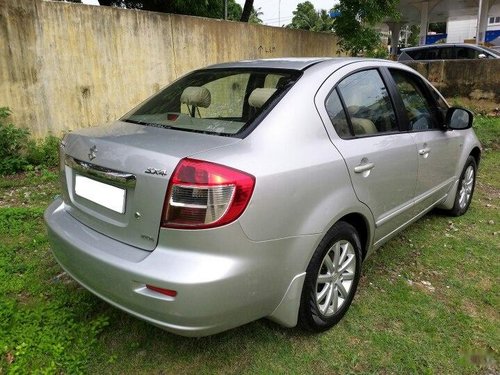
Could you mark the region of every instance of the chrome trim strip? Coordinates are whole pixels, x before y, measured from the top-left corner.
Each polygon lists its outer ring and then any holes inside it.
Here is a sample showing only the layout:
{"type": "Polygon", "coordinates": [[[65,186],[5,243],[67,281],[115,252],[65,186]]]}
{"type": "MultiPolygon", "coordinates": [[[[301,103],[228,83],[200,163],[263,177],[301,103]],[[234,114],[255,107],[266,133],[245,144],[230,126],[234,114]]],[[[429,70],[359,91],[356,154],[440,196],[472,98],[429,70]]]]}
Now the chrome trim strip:
{"type": "Polygon", "coordinates": [[[415,197],[415,204],[419,204],[421,202],[425,200],[430,196],[434,194],[439,190],[443,189],[446,185],[450,185],[454,182],[455,178],[456,177],[452,177],[442,183],[426,193],[425,193],[418,197],[415,197]]]}
{"type": "Polygon", "coordinates": [[[381,243],[385,242],[387,239],[396,234],[403,228],[407,226],[413,222],[417,220],[426,214],[435,207],[437,203],[445,199],[446,195],[442,196],[442,197],[432,204],[431,204],[425,209],[420,212],[415,216],[386,235],[373,244],[374,249],[375,248],[379,247],[381,243]]]}
{"type": "Polygon", "coordinates": [[[65,165],[71,168],[80,174],[89,176],[99,181],[127,188],[134,188],[136,184],[136,176],[132,174],[118,171],[110,169],[76,159],[66,154],[65,159],[65,165]]]}
{"type": "MultiPolygon", "coordinates": [[[[402,207],[396,209],[385,216],[379,219],[375,224],[377,228],[384,224],[395,216],[398,215],[404,211],[413,207],[431,196],[441,189],[454,180],[455,176],[442,183],[436,187],[430,190],[418,197],[415,197],[412,202],[402,207]]],[[[441,198],[432,204],[435,204],[440,201],[443,198],[441,198]]]]}
{"type": "Polygon", "coordinates": [[[401,206],[395,209],[391,212],[387,214],[383,217],[378,220],[375,224],[376,228],[380,227],[394,217],[409,209],[414,208],[415,204],[413,200],[407,204],[403,206],[401,206]]]}

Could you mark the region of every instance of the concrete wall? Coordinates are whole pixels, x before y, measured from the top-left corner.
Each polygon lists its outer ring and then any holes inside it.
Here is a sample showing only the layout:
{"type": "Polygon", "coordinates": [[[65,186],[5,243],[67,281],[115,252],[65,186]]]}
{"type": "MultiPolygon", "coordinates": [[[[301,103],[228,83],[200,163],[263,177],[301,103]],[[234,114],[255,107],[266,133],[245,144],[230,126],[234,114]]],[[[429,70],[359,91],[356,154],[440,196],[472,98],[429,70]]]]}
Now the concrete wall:
{"type": "MultiPolygon", "coordinates": [[[[0,107],[7,106],[13,111],[12,122],[17,125],[30,128],[34,136],[43,136],[50,132],[56,135],[68,130],[90,126],[116,119],[140,102],[183,73],[213,63],[251,58],[269,58],[287,56],[337,56],[337,38],[332,35],[200,18],[68,3],[37,0],[0,0],[0,107]]],[[[410,64],[427,77],[448,97],[461,96],[475,100],[484,99],[500,102],[500,60],[470,61],[438,61],[410,64]]]]}
{"type": "Polygon", "coordinates": [[[253,58],[269,58],[285,56],[336,56],[337,40],[333,35],[184,16],[38,0],[0,0],[0,107],[7,106],[13,111],[12,122],[19,126],[29,127],[35,136],[42,136],[50,132],[57,135],[67,130],[94,125],[115,119],[183,73],[212,63],[253,58]]]}
{"type": "Polygon", "coordinates": [[[500,103],[500,59],[486,59],[482,60],[440,60],[421,62],[404,62],[426,77],[446,98],[463,97],[473,100],[485,100],[500,103]]]}

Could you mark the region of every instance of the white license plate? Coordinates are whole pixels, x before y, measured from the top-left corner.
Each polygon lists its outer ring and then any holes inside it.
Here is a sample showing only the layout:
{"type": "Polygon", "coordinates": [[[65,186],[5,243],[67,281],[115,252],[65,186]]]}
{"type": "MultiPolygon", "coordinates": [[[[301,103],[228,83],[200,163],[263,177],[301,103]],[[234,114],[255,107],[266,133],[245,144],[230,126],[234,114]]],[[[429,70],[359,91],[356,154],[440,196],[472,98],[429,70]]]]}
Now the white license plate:
{"type": "Polygon", "coordinates": [[[121,213],[125,213],[125,204],[126,190],[78,175],[75,175],[75,194],[93,202],[116,212],[121,213]]]}

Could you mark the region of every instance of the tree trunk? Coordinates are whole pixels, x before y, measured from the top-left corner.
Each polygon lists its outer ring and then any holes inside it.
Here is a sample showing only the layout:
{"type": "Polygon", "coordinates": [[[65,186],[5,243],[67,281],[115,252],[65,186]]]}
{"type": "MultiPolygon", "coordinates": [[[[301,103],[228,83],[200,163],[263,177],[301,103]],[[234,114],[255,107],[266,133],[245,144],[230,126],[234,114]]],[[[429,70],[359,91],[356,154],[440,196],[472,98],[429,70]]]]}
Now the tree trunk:
{"type": "Polygon", "coordinates": [[[243,22],[248,22],[252,11],[253,7],[254,0],[245,0],[245,2],[241,17],[240,21],[243,22]]]}

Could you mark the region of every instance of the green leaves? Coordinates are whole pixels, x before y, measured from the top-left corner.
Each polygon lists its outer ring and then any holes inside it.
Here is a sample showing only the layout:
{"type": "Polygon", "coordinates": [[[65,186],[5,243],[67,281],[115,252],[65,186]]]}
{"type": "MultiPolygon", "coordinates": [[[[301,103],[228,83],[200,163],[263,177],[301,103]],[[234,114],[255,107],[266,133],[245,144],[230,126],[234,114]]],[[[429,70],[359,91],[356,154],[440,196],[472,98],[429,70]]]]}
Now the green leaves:
{"type": "Polygon", "coordinates": [[[340,45],[342,49],[354,56],[363,51],[369,53],[381,46],[380,34],[374,27],[388,17],[394,20],[399,19],[399,14],[396,8],[400,0],[340,0],[340,3],[333,9],[340,14],[336,17],[334,25],[334,31],[340,39],[340,45]]]}
{"type": "Polygon", "coordinates": [[[46,168],[57,166],[58,162],[58,152],[59,138],[49,135],[44,139],[37,141],[30,138],[30,130],[16,127],[8,121],[11,114],[10,108],[4,107],[0,107],[0,176],[11,174],[31,168],[31,169],[39,167],[46,168]]]}
{"type": "Polygon", "coordinates": [[[293,13],[294,16],[291,23],[286,27],[290,28],[324,32],[330,32],[334,31],[340,39],[339,45],[343,51],[355,56],[363,51],[367,56],[378,57],[387,57],[386,47],[382,46],[380,33],[374,27],[387,18],[394,20],[400,19],[397,9],[400,0],[340,0],[340,3],[333,8],[334,12],[338,15],[333,19],[326,10],[317,11],[309,0],[297,5],[297,9],[293,13]]]}
{"type": "Polygon", "coordinates": [[[10,174],[20,170],[27,164],[24,154],[30,134],[27,129],[16,128],[13,124],[8,122],[11,112],[7,107],[0,107],[0,175],[10,174]]]}
{"type": "Polygon", "coordinates": [[[331,32],[333,28],[333,19],[329,15],[326,10],[316,11],[313,4],[308,1],[303,2],[305,3],[299,3],[296,10],[292,12],[294,16],[291,23],[287,27],[287,28],[308,30],[312,31],[325,32],[331,32]]]}
{"type": "MultiPolygon", "coordinates": [[[[115,6],[133,9],[145,10],[159,12],[189,15],[210,18],[223,19],[225,12],[225,4],[223,0],[204,0],[200,1],[186,0],[172,0],[168,1],[162,0],[99,0],[100,6],[115,6]]],[[[262,23],[259,17],[262,13],[259,14],[259,9],[255,10],[253,6],[253,1],[246,0],[245,5],[247,11],[245,15],[241,6],[234,0],[227,0],[228,12],[228,20],[255,23],[262,23]]],[[[81,1],[79,0],[70,0],[73,1],[81,1]]]]}

